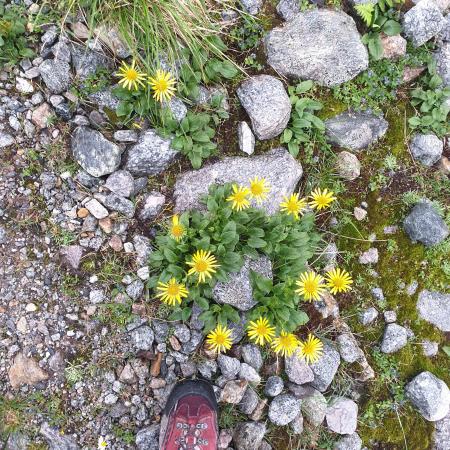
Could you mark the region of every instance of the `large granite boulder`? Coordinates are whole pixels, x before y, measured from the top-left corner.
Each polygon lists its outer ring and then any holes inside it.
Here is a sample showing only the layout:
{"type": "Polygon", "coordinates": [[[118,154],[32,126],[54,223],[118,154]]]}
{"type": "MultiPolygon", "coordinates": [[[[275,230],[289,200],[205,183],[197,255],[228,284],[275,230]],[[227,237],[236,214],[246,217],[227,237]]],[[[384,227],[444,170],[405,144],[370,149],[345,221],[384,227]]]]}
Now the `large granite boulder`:
{"type": "Polygon", "coordinates": [[[121,150],[119,146],[106,139],[99,131],[93,130],[87,127],[77,127],[72,135],[71,144],[73,154],[75,159],[87,173],[95,177],[100,177],[114,172],[119,167],[121,160],[121,150]]]}
{"type": "Polygon", "coordinates": [[[325,121],[326,134],[328,142],[336,145],[345,148],[355,151],[359,151],[366,148],[386,134],[388,127],[388,122],[382,117],[377,116],[369,111],[359,112],[347,111],[325,121]]]}
{"type": "Polygon", "coordinates": [[[248,114],[251,120],[253,130],[259,140],[271,139],[281,134],[286,127],[289,121],[291,112],[291,104],[287,93],[281,81],[274,77],[269,75],[259,75],[250,78],[242,83],[237,90],[237,94],[242,105],[248,114]]]}
{"type": "Polygon", "coordinates": [[[436,245],[443,241],[449,235],[449,229],[445,222],[432,205],[428,202],[420,202],[414,206],[410,213],[405,219],[403,225],[405,231],[412,241],[418,241],[429,247],[436,245]]]}
{"type": "Polygon", "coordinates": [[[353,19],[342,11],[323,9],[315,9],[299,13],[283,26],[276,28],[269,32],[265,40],[265,46],[269,64],[280,74],[298,79],[311,79],[324,86],[332,86],[341,84],[353,78],[368,67],[368,53],[362,42],[353,19]]]}
{"type": "Polygon", "coordinates": [[[175,211],[180,212],[191,209],[201,209],[200,198],[207,193],[210,186],[214,184],[221,184],[232,182],[247,184],[250,179],[256,176],[265,178],[272,188],[262,206],[271,215],[279,210],[279,205],[282,200],[283,196],[290,195],[294,190],[303,173],[301,165],[283,148],[276,148],[262,155],[250,157],[228,157],[219,162],[205,166],[198,170],[183,173],[177,179],[174,192],[175,206],[175,211]]]}
{"type": "Polygon", "coordinates": [[[405,389],[406,397],[411,401],[414,406],[425,419],[429,421],[437,421],[442,419],[448,414],[450,406],[450,391],[446,383],[428,371],[424,371],[411,380],[407,385],[405,389]]]}
{"type": "Polygon", "coordinates": [[[450,332],[450,294],[435,292],[425,290],[419,293],[418,299],[416,307],[420,318],[434,325],[440,330],[444,332],[450,332]]]}

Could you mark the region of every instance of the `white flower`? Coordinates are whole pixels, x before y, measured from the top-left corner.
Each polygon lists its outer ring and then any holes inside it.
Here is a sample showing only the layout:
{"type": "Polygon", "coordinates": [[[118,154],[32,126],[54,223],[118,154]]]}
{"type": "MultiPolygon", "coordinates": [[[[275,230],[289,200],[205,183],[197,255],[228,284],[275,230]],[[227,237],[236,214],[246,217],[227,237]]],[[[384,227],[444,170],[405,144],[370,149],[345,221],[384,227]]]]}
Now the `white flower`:
{"type": "Polygon", "coordinates": [[[98,440],[98,449],[101,450],[105,449],[108,445],[108,444],[105,439],[101,436],[100,436],[98,440]]]}

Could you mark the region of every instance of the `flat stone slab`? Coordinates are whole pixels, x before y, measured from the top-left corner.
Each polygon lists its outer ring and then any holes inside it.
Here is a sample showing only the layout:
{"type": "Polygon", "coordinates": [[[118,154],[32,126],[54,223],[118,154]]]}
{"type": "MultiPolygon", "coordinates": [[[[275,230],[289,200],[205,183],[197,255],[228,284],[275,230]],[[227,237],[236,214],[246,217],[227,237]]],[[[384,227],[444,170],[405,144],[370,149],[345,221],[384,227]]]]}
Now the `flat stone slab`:
{"type": "Polygon", "coordinates": [[[210,186],[214,184],[221,184],[232,182],[247,184],[250,179],[256,176],[265,178],[272,188],[262,206],[268,214],[273,214],[279,210],[279,206],[285,196],[292,194],[303,173],[301,165],[283,148],[276,148],[260,156],[244,157],[226,157],[222,161],[208,165],[198,170],[183,173],[177,179],[174,192],[175,206],[175,211],[180,212],[192,209],[205,209],[200,202],[200,198],[207,193],[210,186]]]}
{"type": "Polygon", "coordinates": [[[310,79],[324,86],[332,86],[341,84],[353,78],[368,67],[368,56],[367,49],[362,43],[353,18],[343,12],[325,9],[315,9],[296,14],[291,20],[281,27],[275,28],[268,34],[265,40],[265,47],[269,65],[281,75],[301,79],[310,79]]]}
{"type": "Polygon", "coordinates": [[[359,112],[347,111],[325,121],[326,135],[328,142],[354,151],[359,151],[366,148],[385,135],[388,128],[388,122],[382,117],[377,116],[370,112],[359,112]]]}
{"type": "Polygon", "coordinates": [[[425,290],[419,293],[416,307],[420,318],[434,325],[440,330],[444,332],[450,332],[450,294],[435,292],[425,290]]]}

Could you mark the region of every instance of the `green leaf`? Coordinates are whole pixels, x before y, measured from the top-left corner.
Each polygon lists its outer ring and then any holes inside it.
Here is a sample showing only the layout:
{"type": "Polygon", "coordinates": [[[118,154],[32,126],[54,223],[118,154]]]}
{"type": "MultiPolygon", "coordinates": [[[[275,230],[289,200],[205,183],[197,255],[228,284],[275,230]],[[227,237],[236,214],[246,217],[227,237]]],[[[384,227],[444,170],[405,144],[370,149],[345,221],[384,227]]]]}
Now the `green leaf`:
{"type": "Polygon", "coordinates": [[[186,321],[190,318],[191,314],[192,311],[190,307],[184,307],[181,314],[181,319],[182,321],[186,321]]]}
{"type": "Polygon", "coordinates": [[[296,94],[301,94],[306,92],[310,90],[313,86],[313,81],[309,80],[308,80],[298,83],[295,89],[296,94]]]}
{"type": "Polygon", "coordinates": [[[374,36],[370,37],[368,44],[369,51],[374,60],[380,60],[383,54],[383,49],[380,36],[377,32],[374,36]]]}
{"type": "Polygon", "coordinates": [[[177,256],[173,251],[166,247],[166,248],[163,249],[163,253],[165,257],[169,263],[175,263],[178,261],[178,257],[177,256]]]}
{"type": "Polygon", "coordinates": [[[450,357],[450,346],[443,346],[442,349],[447,355],[448,356],[450,357]]]}
{"type": "Polygon", "coordinates": [[[282,138],[282,143],[289,143],[293,135],[292,129],[286,128],[283,133],[282,138]]]}
{"type": "Polygon", "coordinates": [[[387,35],[389,36],[393,36],[401,33],[401,26],[397,21],[390,19],[385,22],[382,28],[383,32],[387,35]]]}
{"type": "Polygon", "coordinates": [[[299,152],[299,145],[296,143],[292,141],[288,143],[288,148],[289,152],[292,156],[297,157],[299,152]]]}
{"type": "Polygon", "coordinates": [[[209,304],[208,300],[202,297],[196,297],[194,301],[198,306],[204,310],[208,310],[209,308],[209,304]]]}
{"type": "Polygon", "coordinates": [[[266,246],[268,244],[262,239],[257,237],[253,237],[253,235],[248,241],[247,243],[250,247],[255,248],[262,248],[266,246]]]}
{"type": "Polygon", "coordinates": [[[221,75],[225,78],[227,79],[231,79],[235,77],[238,73],[238,70],[234,64],[229,61],[224,61],[221,66],[220,71],[221,75]]]}

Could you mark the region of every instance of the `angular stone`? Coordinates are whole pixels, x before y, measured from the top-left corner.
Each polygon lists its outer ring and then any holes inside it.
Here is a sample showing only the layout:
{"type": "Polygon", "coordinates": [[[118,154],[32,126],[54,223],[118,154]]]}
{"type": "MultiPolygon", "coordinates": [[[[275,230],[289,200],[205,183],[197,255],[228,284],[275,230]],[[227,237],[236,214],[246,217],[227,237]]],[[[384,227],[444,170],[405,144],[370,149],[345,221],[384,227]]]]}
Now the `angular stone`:
{"type": "Polygon", "coordinates": [[[106,196],[103,202],[106,207],[110,210],[116,211],[125,216],[129,218],[133,218],[135,211],[135,207],[134,203],[130,200],[126,198],[120,196],[112,192],[106,196]]]}
{"type": "Polygon", "coordinates": [[[370,249],[362,253],[359,258],[359,263],[362,264],[375,264],[377,263],[379,258],[378,249],[376,248],[370,248],[370,249]]]}
{"type": "Polygon", "coordinates": [[[426,420],[435,422],[444,418],[449,413],[450,403],[450,391],[446,383],[428,371],[421,373],[414,378],[406,385],[405,392],[406,396],[412,403],[419,412],[426,420]]]}
{"type": "Polygon", "coordinates": [[[233,358],[222,354],[220,354],[217,359],[218,365],[221,372],[223,376],[227,379],[232,379],[236,377],[239,372],[240,368],[240,362],[237,358],[233,358]]]}
{"type": "Polygon", "coordinates": [[[254,153],[255,142],[255,138],[247,122],[239,122],[238,127],[238,141],[240,150],[249,155],[254,153]]]}
{"type": "Polygon", "coordinates": [[[327,410],[327,401],[323,395],[317,390],[314,389],[310,392],[301,397],[302,399],[301,410],[306,420],[310,424],[314,427],[319,427],[324,421],[327,410]]]}
{"type": "Polygon", "coordinates": [[[382,342],[380,348],[383,353],[391,354],[396,352],[402,348],[407,344],[408,337],[408,333],[406,328],[394,323],[392,324],[388,324],[385,329],[382,342]]]}
{"type": "Polygon", "coordinates": [[[240,4],[241,3],[244,10],[248,13],[252,15],[256,15],[259,11],[263,4],[263,0],[240,0],[240,4]]]}
{"type": "Polygon", "coordinates": [[[9,380],[12,388],[16,389],[23,385],[34,385],[42,381],[46,381],[48,378],[48,374],[42,370],[36,361],[32,358],[28,358],[22,353],[18,353],[15,357],[13,363],[8,372],[9,380]]]}
{"type": "Polygon", "coordinates": [[[351,333],[344,333],[337,337],[336,341],[341,358],[346,362],[351,363],[355,362],[363,357],[364,355],[358,345],[357,341],[351,333]]]}
{"type": "Polygon", "coordinates": [[[411,40],[415,47],[419,47],[438,34],[444,26],[445,22],[441,12],[435,2],[431,0],[421,0],[418,4],[405,13],[403,19],[403,31],[406,37],[411,40]]]}
{"type": "Polygon", "coordinates": [[[300,79],[310,79],[323,86],[332,86],[341,84],[353,78],[368,67],[368,54],[366,48],[362,43],[354,21],[351,17],[341,11],[318,9],[298,13],[282,27],[276,28],[269,32],[265,40],[266,51],[269,65],[282,75],[300,79]]]}
{"type": "Polygon", "coordinates": [[[52,109],[48,103],[44,102],[39,106],[32,112],[32,117],[31,119],[34,125],[36,125],[40,129],[44,129],[49,126],[54,113],[52,109]]]}
{"type": "Polygon", "coordinates": [[[353,433],[353,434],[346,436],[345,436],[336,442],[333,448],[333,450],[361,450],[362,446],[362,441],[358,434],[357,433],[353,433]]]}
{"type": "Polygon", "coordinates": [[[68,246],[63,246],[59,252],[62,260],[63,264],[70,269],[76,270],[79,268],[82,256],[83,256],[83,248],[78,245],[72,245],[68,246]]]}
{"type": "Polygon", "coordinates": [[[356,432],[358,407],[354,401],[344,397],[338,397],[332,401],[327,410],[326,415],[326,419],[328,427],[330,430],[339,434],[351,434],[356,432]]]}
{"type": "Polygon", "coordinates": [[[235,381],[233,380],[227,382],[224,387],[221,393],[220,401],[226,403],[234,404],[238,404],[242,399],[249,383],[245,380],[239,380],[235,381]]]}
{"type": "Polygon", "coordinates": [[[283,379],[277,376],[270,376],[267,380],[265,385],[264,394],[269,397],[275,397],[279,395],[283,391],[284,385],[283,379]]]}
{"type": "Polygon", "coordinates": [[[117,142],[132,143],[136,143],[138,140],[138,133],[134,130],[118,130],[113,134],[114,138],[117,142]]]}
{"type": "Polygon", "coordinates": [[[361,169],[361,165],[356,155],[346,151],[341,151],[343,152],[338,153],[336,161],[336,169],[339,175],[343,178],[347,180],[351,181],[359,177],[361,169]]]}
{"type": "Polygon", "coordinates": [[[41,426],[39,432],[45,439],[47,441],[49,450],[79,450],[79,448],[74,437],[68,435],[60,434],[62,433],[58,430],[51,428],[47,422],[43,422],[41,426]]]}
{"type": "Polygon", "coordinates": [[[259,401],[259,398],[257,394],[252,387],[248,386],[242,399],[240,403],[239,404],[239,410],[243,413],[249,415],[254,411],[259,401]]]}
{"type": "Polygon", "coordinates": [[[138,350],[143,350],[145,351],[152,350],[152,346],[154,339],[154,334],[152,329],[149,326],[145,325],[136,329],[131,332],[131,336],[134,346],[138,350]]]}
{"type": "Polygon", "coordinates": [[[177,152],[171,148],[171,140],[160,137],[155,130],[147,130],[142,132],[137,143],[128,149],[126,160],[124,167],[127,170],[134,176],[139,176],[156,175],[166,170],[176,157],[177,152]]]}
{"type": "Polygon", "coordinates": [[[129,47],[125,42],[120,33],[116,28],[112,27],[108,27],[104,25],[100,25],[94,29],[94,32],[99,38],[113,53],[113,54],[119,58],[124,59],[130,56],[130,51],[129,47]]]}
{"type": "Polygon", "coordinates": [[[165,203],[166,199],[164,195],[156,191],[152,191],[146,196],[143,204],[139,212],[139,217],[142,221],[155,219],[161,211],[165,203]]]}
{"type": "Polygon", "coordinates": [[[106,218],[109,214],[107,209],[97,200],[95,199],[90,199],[85,205],[86,209],[97,219],[102,219],[106,218]]]}
{"type": "MultiPolygon", "coordinates": [[[[11,432],[8,437],[8,439],[4,448],[4,450],[26,450],[29,448],[30,442],[29,438],[27,435],[20,432],[11,432]]],[[[1,445],[2,441],[0,441],[1,445]]]]}
{"type": "Polygon", "coordinates": [[[233,436],[233,440],[235,445],[235,448],[241,450],[252,450],[259,449],[263,439],[266,432],[266,426],[264,423],[256,422],[249,422],[239,423],[235,429],[233,436]]]}
{"type": "Polygon", "coordinates": [[[424,244],[425,246],[430,247],[440,243],[449,236],[449,228],[431,204],[427,202],[420,202],[414,206],[410,213],[404,220],[403,225],[405,231],[412,241],[418,241],[424,244]]]}
{"type": "Polygon", "coordinates": [[[436,62],[436,68],[437,74],[442,78],[443,86],[450,87],[450,42],[442,44],[434,54],[433,56],[436,62]]]}
{"type": "Polygon", "coordinates": [[[86,172],[95,177],[100,177],[116,171],[121,161],[121,149],[115,144],[107,140],[99,131],[93,130],[87,127],[77,127],[73,133],[71,143],[72,151],[75,159],[83,168],[86,172]]]}
{"type": "Polygon", "coordinates": [[[333,380],[334,377],[340,364],[340,355],[329,343],[325,343],[323,350],[323,353],[319,360],[310,365],[310,367],[314,374],[314,380],[310,385],[321,392],[327,391],[326,390],[333,380]]]}
{"type": "Polygon", "coordinates": [[[355,112],[351,111],[347,111],[325,121],[326,135],[329,142],[338,146],[355,151],[360,151],[372,144],[385,135],[388,128],[388,123],[384,118],[379,117],[368,111],[355,112]]]}
{"type": "Polygon", "coordinates": [[[300,5],[298,0],[280,0],[276,8],[278,14],[286,21],[292,20],[295,16],[297,14],[300,12],[300,5]]]}
{"type": "Polygon", "coordinates": [[[238,273],[230,273],[228,282],[217,282],[213,290],[213,297],[216,302],[223,304],[228,304],[242,311],[247,311],[256,305],[256,302],[253,298],[253,292],[250,277],[251,270],[268,278],[272,278],[272,268],[270,260],[264,256],[256,260],[252,260],[246,256],[244,264],[238,273]]]}
{"type": "Polygon", "coordinates": [[[128,171],[124,170],[119,170],[109,175],[104,186],[112,192],[122,197],[129,198],[134,194],[135,185],[134,187],[134,180],[132,176],[128,171]]]}
{"type": "Polygon", "coordinates": [[[68,90],[70,86],[71,82],[71,75],[70,66],[68,63],[61,60],[54,60],[48,59],[43,62],[39,67],[40,74],[45,84],[51,93],[58,94],[62,93],[68,90]]]}
{"type": "Polygon", "coordinates": [[[443,144],[442,140],[435,135],[431,133],[429,134],[415,134],[411,141],[410,148],[412,156],[422,164],[425,166],[429,167],[439,161],[442,155],[443,149],[443,144]]]}
{"type": "Polygon", "coordinates": [[[291,422],[297,417],[300,412],[301,401],[295,397],[289,394],[283,394],[274,398],[270,404],[269,409],[268,416],[270,421],[276,425],[281,426],[286,425],[291,422]]]}
{"type": "Polygon", "coordinates": [[[259,372],[263,365],[263,361],[260,349],[256,345],[252,344],[247,344],[242,346],[242,357],[245,363],[251,366],[258,372],[259,372]]]}
{"type": "Polygon", "coordinates": [[[290,381],[299,385],[305,384],[310,382],[314,380],[314,375],[312,371],[304,359],[301,358],[298,353],[294,353],[291,357],[285,357],[285,371],[287,376],[290,381]]]}
{"type": "Polygon", "coordinates": [[[154,424],[150,426],[142,429],[137,432],[136,437],[135,443],[136,443],[137,450],[159,450],[159,442],[160,428],[160,424],[154,424]]]}
{"type": "Polygon", "coordinates": [[[253,385],[256,385],[260,383],[261,379],[261,378],[255,369],[250,365],[246,363],[241,363],[239,373],[239,378],[242,379],[246,380],[253,385]]]}
{"type": "Polygon", "coordinates": [[[437,355],[439,350],[439,345],[437,342],[426,340],[425,340],[421,343],[423,350],[423,354],[428,357],[433,357],[437,355]]]}
{"type": "Polygon", "coordinates": [[[281,134],[286,127],[289,121],[291,112],[291,104],[287,93],[281,81],[274,77],[269,75],[258,75],[250,78],[242,83],[237,90],[237,94],[241,103],[251,120],[253,130],[259,140],[264,140],[273,138],[281,134]]]}
{"type": "Polygon", "coordinates": [[[213,184],[220,184],[232,182],[247,184],[248,180],[256,176],[265,178],[272,188],[262,206],[268,214],[272,214],[279,210],[280,198],[292,194],[303,173],[301,166],[284,148],[278,148],[261,155],[250,158],[244,157],[228,157],[219,162],[208,165],[198,170],[183,173],[177,179],[174,193],[176,213],[191,209],[201,209],[200,197],[208,193],[209,187],[213,184]]]}
{"type": "Polygon", "coordinates": [[[70,49],[72,57],[72,62],[75,68],[75,71],[78,78],[83,81],[91,75],[95,74],[99,69],[104,68],[108,69],[113,67],[112,60],[100,52],[86,47],[87,46],[72,43],[70,49]]]}
{"type": "Polygon", "coordinates": [[[396,59],[406,54],[407,42],[401,35],[390,36],[382,34],[381,38],[381,42],[383,50],[382,58],[392,59],[396,59]]]}
{"type": "Polygon", "coordinates": [[[12,146],[15,142],[15,140],[13,136],[0,130],[0,149],[5,148],[12,146]]]}
{"type": "Polygon", "coordinates": [[[448,413],[447,416],[440,420],[435,422],[435,430],[433,434],[433,438],[434,444],[433,450],[448,450],[450,447],[450,413],[448,413]]]}
{"type": "Polygon", "coordinates": [[[416,307],[420,318],[432,324],[443,332],[450,332],[450,294],[446,294],[434,291],[425,290],[419,293],[418,299],[416,307]]]}

